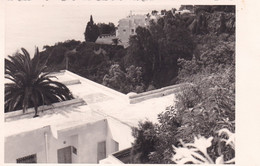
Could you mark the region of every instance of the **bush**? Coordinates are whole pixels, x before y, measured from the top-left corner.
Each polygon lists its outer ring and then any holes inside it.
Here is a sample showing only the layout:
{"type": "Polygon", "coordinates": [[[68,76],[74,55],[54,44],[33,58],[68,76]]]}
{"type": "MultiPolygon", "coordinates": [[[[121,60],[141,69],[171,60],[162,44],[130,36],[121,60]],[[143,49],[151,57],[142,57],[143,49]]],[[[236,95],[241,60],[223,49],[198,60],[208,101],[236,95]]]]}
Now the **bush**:
{"type": "MultiPolygon", "coordinates": [[[[225,160],[223,154],[220,154],[215,160],[211,158],[209,154],[208,153],[208,148],[214,145],[212,143],[213,137],[206,138],[201,136],[199,136],[194,138],[194,143],[183,143],[181,140],[182,147],[173,147],[175,152],[175,154],[172,159],[175,163],[180,164],[191,164],[189,163],[196,164],[230,164],[230,163],[234,164],[235,162],[235,157],[232,158],[228,160],[225,160]]],[[[223,146],[225,146],[234,150],[235,148],[235,134],[231,132],[227,129],[223,128],[217,132],[219,137],[220,137],[220,143],[226,144],[223,146]],[[223,136],[223,135],[227,136],[227,138],[222,138],[219,136],[223,136]]],[[[220,144],[218,144],[218,148],[222,148],[220,144]]]]}

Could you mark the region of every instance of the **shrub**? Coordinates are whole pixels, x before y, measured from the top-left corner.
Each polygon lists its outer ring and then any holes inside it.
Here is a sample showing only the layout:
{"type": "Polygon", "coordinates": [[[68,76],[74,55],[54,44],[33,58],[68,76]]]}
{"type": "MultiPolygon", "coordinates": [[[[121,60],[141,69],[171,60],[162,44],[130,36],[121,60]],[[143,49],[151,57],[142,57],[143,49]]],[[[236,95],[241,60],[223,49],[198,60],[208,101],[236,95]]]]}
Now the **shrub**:
{"type": "MultiPolygon", "coordinates": [[[[235,157],[229,160],[225,160],[223,154],[219,155],[215,160],[210,157],[207,150],[212,144],[213,137],[210,137],[206,139],[207,138],[199,136],[194,138],[194,143],[185,143],[181,141],[182,147],[173,147],[175,152],[174,156],[172,158],[173,161],[178,164],[185,164],[189,163],[196,164],[230,164],[230,163],[234,164],[235,162],[235,157]]],[[[227,129],[224,128],[218,131],[218,136],[226,135],[227,137],[228,138],[223,138],[219,141],[225,143],[225,146],[231,147],[234,151],[235,147],[235,134],[231,132],[227,129]]]]}

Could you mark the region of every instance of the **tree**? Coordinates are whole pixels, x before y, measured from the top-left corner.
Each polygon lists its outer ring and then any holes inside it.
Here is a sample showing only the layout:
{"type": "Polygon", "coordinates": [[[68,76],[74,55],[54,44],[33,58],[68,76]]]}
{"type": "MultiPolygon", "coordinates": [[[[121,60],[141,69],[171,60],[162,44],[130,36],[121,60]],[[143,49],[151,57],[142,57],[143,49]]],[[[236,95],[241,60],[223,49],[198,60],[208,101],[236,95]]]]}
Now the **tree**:
{"type": "Polygon", "coordinates": [[[99,29],[99,33],[102,34],[115,34],[116,29],[115,31],[115,25],[112,23],[104,24],[106,23],[98,23],[97,25],[99,29]]]}
{"type": "Polygon", "coordinates": [[[47,70],[46,64],[48,59],[43,62],[40,61],[40,57],[39,52],[37,47],[33,59],[31,59],[29,54],[23,47],[22,50],[23,54],[19,53],[13,56],[7,56],[11,59],[5,59],[5,77],[13,82],[5,84],[5,112],[13,111],[17,109],[23,109],[24,113],[28,107],[34,107],[35,111],[34,117],[37,117],[38,106],[46,104],[50,104],[56,102],[68,100],[73,98],[73,97],[69,89],[63,84],[59,82],[51,80],[49,76],[50,72],[46,72],[47,70]]]}
{"type": "Polygon", "coordinates": [[[126,77],[125,79],[125,73],[121,70],[119,65],[117,64],[115,64],[110,66],[109,73],[104,76],[103,81],[103,85],[110,87],[121,92],[125,92],[125,88],[124,90],[126,79],[125,81],[126,77]]]}
{"type": "Polygon", "coordinates": [[[150,82],[153,76],[154,72],[157,68],[158,64],[158,55],[157,44],[150,32],[147,28],[141,27],[137,27],[136,31],[137,35],[131,36],[129,41],[130,45],[127,50],[126,62],[129,64],[127,67],[131,65],[132,64],[136,66],[141,66],[143,69],[145,82],[150,82]]]}
{"type": "Polygon", "coordinates": [[[164,9],[165,10],[161,10],[161,15],[165,15],[167,11],[164,9]]]}
{"type": "Polygon", "coordinates": [[[150,159],[149,158],[149,154],[154,151],[155,151],[155,145],[158,140],[158,139],[155,132],[155,126],[152,122],[148,121],[144,121],[146,122],[139,122],[138,127],[139,128],[132,128],[132,134],[135,138],[131,151],[131,159],[133,163],[149,163],[150,159]]]}
{"type": "Polygon", "coordinates": [[[88,42],[95,42],[99,35],[99,29],[97,25],[95,24],[94,23],[92,16],[91,14],[90,19],[90,20],[87,24],[86,29],[84,34],[85,36],[85,41],[88,42]]]}
{"type": "Polygon", "coordinates": [[[152,13],[152,15],[157,15],[158,13],[158,11],[157,10],[153,10],[152,13]]]}
{"type": "Polygon", "coordinates": [[[130,67],[126,68],[126,72],[123,71],[118,64],[114,64],[110,66],[109,73],[104,76],[103,81],[103,85],[110,87],[123,93],[135,92],[140,93],[144,91],[144,86],[142,78],[142,68],[140,67],[136,67],[132,65],[130,67]]]}

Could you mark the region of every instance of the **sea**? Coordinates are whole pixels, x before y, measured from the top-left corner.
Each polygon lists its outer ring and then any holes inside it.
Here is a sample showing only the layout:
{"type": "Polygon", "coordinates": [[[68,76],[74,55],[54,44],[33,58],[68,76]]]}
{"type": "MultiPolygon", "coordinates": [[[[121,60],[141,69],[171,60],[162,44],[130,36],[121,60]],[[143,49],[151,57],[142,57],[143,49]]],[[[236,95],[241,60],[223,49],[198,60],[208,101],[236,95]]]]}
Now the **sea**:
{"type": "Polygon", "coordinates": [[[159,11],[165,9],[178,8],[179,6],[170,1],[161,2],[157,1],[136,1],[136,3],[128,3],[128,1],[78,1],[50,1],[46,0],[44,1],[38,0],[40,1],[7,1],[5,5],[5,38],[4,45],[5,51],[5,57],[21,50],[22,47],[26,49],[32,56],[37,46],[41,51],[45,45],[53,45],[56,43],[74,39],[75,40],[84,41],[84,31],[91,14],[95,23],[106,23],[113,22],[117,27],[119,19],[124,18],[132,11],[133,14],[147,14],[153,10],[157,10],[159,11]]]}

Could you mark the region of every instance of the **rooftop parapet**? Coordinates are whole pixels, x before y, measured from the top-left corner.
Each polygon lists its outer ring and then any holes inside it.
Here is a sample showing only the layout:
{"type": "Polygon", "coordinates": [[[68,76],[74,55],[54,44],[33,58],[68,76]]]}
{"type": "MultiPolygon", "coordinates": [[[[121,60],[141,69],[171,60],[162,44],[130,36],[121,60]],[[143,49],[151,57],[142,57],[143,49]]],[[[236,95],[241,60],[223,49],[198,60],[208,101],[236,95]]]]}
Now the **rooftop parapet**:
{"type": "MultiPolygon", "coordinates": [[[[56,108],[66,107],[73,106],[77,106],[87,104],[84,101],[84,100],[77,98],[78,99],[74,99],[61,102],[54,103],[50,105],[46,105],[40,106],[38,107],[38,111],[39,113],[43,113],[48,110],[53,110],[54,112],[56,108]]],[[[23,114],[23,110],[19,110],[11,112],[9,112],[5,113],[5,120],[6,122],[23,118],[30,116],[31,118],[33,113],[34,115],[34,108],[30,108],[24,113],[23,114]]]]}

